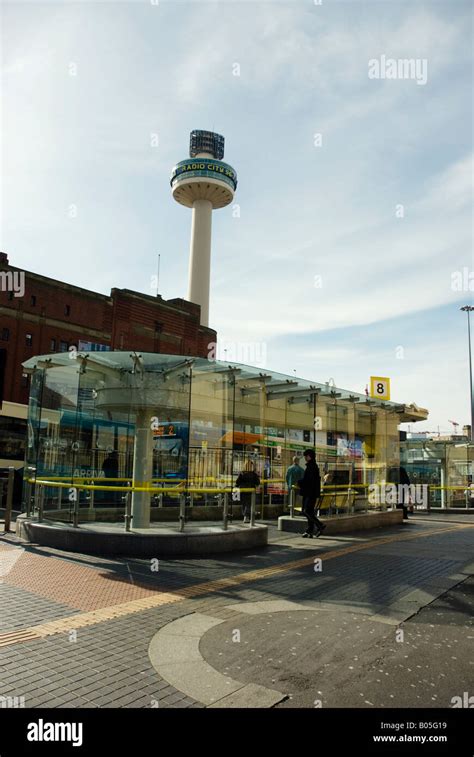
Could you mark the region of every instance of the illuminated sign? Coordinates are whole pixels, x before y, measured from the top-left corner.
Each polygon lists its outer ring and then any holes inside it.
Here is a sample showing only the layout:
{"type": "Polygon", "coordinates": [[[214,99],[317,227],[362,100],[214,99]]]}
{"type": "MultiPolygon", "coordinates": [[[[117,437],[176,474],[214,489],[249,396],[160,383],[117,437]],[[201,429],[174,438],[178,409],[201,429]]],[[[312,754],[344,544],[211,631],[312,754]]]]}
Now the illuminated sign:
{"type": "Polygon", "coordinates": [[[177,180],[181,179],[183,175],[190,176],[207,176],[216,178],[224,181],[229,184],[235,189],[237,186],[237,175],[233,168],[229,165],[221,161],[208,159],[202,160],[188,159],[177,164],[173,170],[170,181],[171,185],[177,180]]]}
{"type": "Polygon", "coordinates": [[[155,429],[153,431],[153,437],[175,437],[177,433],[175,424],[169,423],[171,424],[166,424],[160,425],[155,429]]]}

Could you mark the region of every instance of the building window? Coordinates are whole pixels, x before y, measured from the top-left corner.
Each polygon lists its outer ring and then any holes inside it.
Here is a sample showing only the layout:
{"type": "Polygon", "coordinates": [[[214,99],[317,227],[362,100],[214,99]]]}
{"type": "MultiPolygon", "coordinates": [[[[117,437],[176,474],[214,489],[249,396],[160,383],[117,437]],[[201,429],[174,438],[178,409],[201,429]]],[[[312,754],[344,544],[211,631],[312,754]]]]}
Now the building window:
{"type": "Polygon", "coordinates": [[[1,337],[3,341],[9,341],[10,332],[9,329],[4,327],[3,329],[2,327],[2,335],[1,337]]]}
{"type": "Polygon", "coordinates": [[[3,416],[0,416],[0,458],[15,460],[20,460],[24,459],[25,451],[25,440],[27,437],[27,421],[3,416]]]}
{"type": "Polygon", "coordinates": [[[52,338],[50,344],[50,350],[53,352],[57,351],[56,350],[56,339],[54,338],[52,338]]]}
{"type": "Polygon", "coordinates": [[[31,347],[33,343],[33,339],[32,334],[28,333],[25,336],[25,341],[27,346],[30,347],[31,347]]]}
{"type": "Polygon", "coordinates": [[[30,300],[31,306],[36,306],[36,295],[31,295],[31,299],[30,300]]]}
{"type": "Polygon", "coordinates": [[[69,316],[70,314],[70,305],[65,305],[65,307],[64,312],[66,316],[69,316]]]}
{"type": "Polygon", "coordinates": [[[67,352],[69,347],[69,346],[68,342],[60,340],[60,352],[67,352]]]}

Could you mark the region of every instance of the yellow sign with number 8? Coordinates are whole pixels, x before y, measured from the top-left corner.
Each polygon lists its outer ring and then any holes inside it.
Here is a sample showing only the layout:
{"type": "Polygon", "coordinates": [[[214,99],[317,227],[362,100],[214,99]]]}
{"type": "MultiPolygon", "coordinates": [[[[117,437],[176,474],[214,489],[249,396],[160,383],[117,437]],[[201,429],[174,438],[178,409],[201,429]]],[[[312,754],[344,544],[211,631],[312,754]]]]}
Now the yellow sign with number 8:
{"type": "Polygon", "coordinates": [[[370,396],[375,399],[385,400],[390,401],[390,377],[371,376],[370,379],[370,396]]]}

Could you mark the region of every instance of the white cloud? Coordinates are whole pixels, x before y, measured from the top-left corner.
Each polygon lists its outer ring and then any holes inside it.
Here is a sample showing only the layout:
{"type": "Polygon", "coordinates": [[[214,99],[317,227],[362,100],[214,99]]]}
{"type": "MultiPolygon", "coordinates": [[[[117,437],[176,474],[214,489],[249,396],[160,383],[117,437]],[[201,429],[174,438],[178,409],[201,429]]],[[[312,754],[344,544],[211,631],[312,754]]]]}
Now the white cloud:
{"type": "MultiPolygon", "coordinates": [[[[239,174],[240,219],[233,219],[229,209],[219,211],[214,220],[211,323],[230,340],[257,340],[269,343],[269,366],[273,337],[287,335],[288,347],[274,352],[281,369],[294,362],[291,336],[373,323],[455,301],[458,295],[450,287],[450,272],[471,263],[472,233],[469,209],[472,139],[466,127],[471,114],[463,86],[469,78],[468,9],[451,12],[440,5],[382,4],[375,14],[373,4],[292,5],[280,3],[167,3],[28,5],[8,9],[3,95],[5,111],[4,172],[9,184],[3,202],[6,249],[12,262],[102,291],[121,284],[142,289],[155,268],[156,250],[162,251],[162,275],[171,296],[185,296],[190,213],[172,204],[167,180],[173,163],[185,157],[189,129],[210,127],[225,132],[229,155],[239,174]],[[367,76],[368,59],[381,55],[428,58],[429,81],[425,88],[411,81],[370,81],[367,76]],[[82,212],[73,228],[65,212],[70,201],[79,203],[82,212]],[[405,219],[395,219],[395,203],[405,204],[405,219]],[[313,147],[314,132],[323,132],[323,147],[313,147]],[[159,133],[160,148],[150,149],[151,133],[159,133]],[[232,63],[241,63],[241,77],[232,77],[232,63]],[[77,63],[77,77],[69,76],[69,63],[77,63]],[[322,276],[322,289],[314,287],[314,276],[322,276]]],[[[304,351],[307,366],[347,364],[348,387],[368,356],[355,345],[304,351]]],[[[404,391],[416,393],[418,373],[405,375],[404,391]]]]}

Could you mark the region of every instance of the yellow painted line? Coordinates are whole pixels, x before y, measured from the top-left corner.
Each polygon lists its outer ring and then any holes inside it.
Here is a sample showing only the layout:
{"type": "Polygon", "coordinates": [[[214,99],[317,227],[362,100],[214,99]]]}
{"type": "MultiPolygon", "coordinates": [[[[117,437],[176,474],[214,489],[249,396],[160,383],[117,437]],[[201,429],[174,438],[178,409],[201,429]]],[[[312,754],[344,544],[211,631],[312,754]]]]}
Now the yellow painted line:
{"type": "Polygon", "coordinates": [[[318,553],[313,552],[311,556],[279,565],[250,571],[233,576],[206,582],[197,585],[179,589],[174,592],[164,592],[157,595],[129,601],[124,603],[66,617],[0,635],[0,647],[6,646],[67,632],[146,610],[217,592],[222,589],[270,577],[313,564],[316,553],[324,561],[333,559],[381,545],[412,540],[474,527],[474,524],[462,524],[454,526],[401,536],[384,537],[376,540],[318,553]]]}

